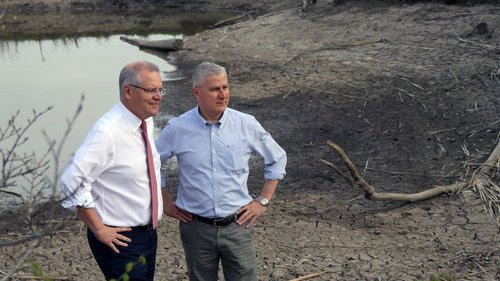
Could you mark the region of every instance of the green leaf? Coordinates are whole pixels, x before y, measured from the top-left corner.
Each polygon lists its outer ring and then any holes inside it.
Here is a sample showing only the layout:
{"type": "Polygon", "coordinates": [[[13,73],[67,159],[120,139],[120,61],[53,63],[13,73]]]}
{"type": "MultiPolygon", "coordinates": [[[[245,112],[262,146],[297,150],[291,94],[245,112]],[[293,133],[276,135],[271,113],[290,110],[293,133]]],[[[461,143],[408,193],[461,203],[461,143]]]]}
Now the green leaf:
{"type": "Polygon", "coordinates": [[[443,272],[445,273],[442,273],[442,278],[447,281],[453,281],[453,277],[451,273],[447,272],[443,272]]]}
{"type": "Polygon", "coordinates": [[[43,273],[42,269],[40,264],[36,263],[34,263],[33,265],[32,263],[32,268],[33,274],[37,277],[42,277],[43,273]]]}
{"type": "Polygon", "coordinates": [[[125,272],[127,272],[127,273],[132,271],[135,265],[133,262],[128,262],[130,263],[127,263],[125,268],[125,272]]]}
{"type": "Polygon", "coordinates": [[[125,281],[129,281],[130,279],[129,275],[126,273],[124,273],[121,277],[122,280],[125,281]]]}
{"type": "Polygon", "coordinates": [[[139,258],[138,262],[143,265],[146,265],[147,262],[145,257],[141,255],[139,258]]]}

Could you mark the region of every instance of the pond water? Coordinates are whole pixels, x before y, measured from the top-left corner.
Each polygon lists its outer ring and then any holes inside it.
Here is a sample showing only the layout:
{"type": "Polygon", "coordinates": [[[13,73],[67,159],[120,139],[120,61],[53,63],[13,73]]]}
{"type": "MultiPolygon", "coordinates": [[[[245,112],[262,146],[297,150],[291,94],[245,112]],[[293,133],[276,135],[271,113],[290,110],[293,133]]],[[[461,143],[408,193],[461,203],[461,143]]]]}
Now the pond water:
{"type": "MultiPolygon", "coordinates": [[[[118,101],[118,76],[122,67],[129,62],[135,60],[146,60],[157,64],[163,73],[162,79],[166,79],[166,73],[174,71],[175,67],[159,57],[146,53],[131,45],[120,40],[118,34],[107,38],[96,38],[88,37],[74,39],[70,41],[54,40],[11,42],[2,42],[3,48],[0,54],[0,69],[2,102],[0,106],[0,118],[3,122],[0,126],[5,127],[7,120],[19,110],[18,124],[24,124],[26,119],[32,116],[32,110],[41,111],[52,105],[53,109],[43,115],[30,132],[31,140],[26,150],[48,145],[40,132],[44,130],[56,139],[62,135],[66,127],[66,119],[72,117],[78,105],[82,95],[84,96],[83,108],[75,124],[67,143],[64,158],[68,157],[78,146],[94,122],[114,104],[118,101]]],[[[167,39],[175,36],[155,34],[145,37],[151,39],[167,39]]]]}
{"type": "MultiPolygon", "coordinates": [[[[120,36],[155,40],[179,38],[199,32],[228,15],[214,14],[179,13],[171,11],[167,13],[139,14],[131,20],[129,15],[125,16],[112,14],[104,15],[96,13],[41,16],[35,20],[29,15],[5,15],[4,20],[4,32],[0,37],[0,91],[2,99],[0,105],[0,129],[5,130],[11,117],[19,111],[16,124],[23,127],[33,115],[33,110],[42,111],[49,107],[53,108],[43,115],[28,131],[28,140],[17,153],[34,153],[39,158],[47,151],[49,144],[44,136],[43,131],[53,140],[60,141],[67,127],[67,120],[73,117],[83,95],[83,107],[66,141],[60,157],[60,165],[64,165],[81,143],[95,121],[119,100],[118,76],[122,67],[131,61],[146,60],[158,65],[162,73],[162,80],[177,79],[177,68],[167,62],[165,53],[157,56],[120,40],[120,36]],[[37,22],[47,25],[39,27],[48,33],[32,33],[35,28],[27,26],[25,31],[22,24],[37,22]],[[15,28],[8,30],[9,21],[13,23],[15,28]],[[56,25],[61,30],[53,30],[56,25]],[[64,22],[72,25],[66,27],[64,22]]],[[[0,193],[0,204],[5,206],[6,198],[4,193],[0,193]]],[[[5,151],[9,141],[1,141],[0,150],[5,151]]],[[[50,177],[54,172],[52,168],[46,173],[50,177]]],[[[18,188],[14,192],[26,193],[18,188]]],[[[17,185],[24,185],[18,181],[17,185]]]]}
{"type": "MultiPolygon", "coordinates": [[[[0,46],[0,69],[2,101],[0,105],[0,128],[5,129],[8,121],[19,109],[20,113],[15,122],[20,126],[26,124],[26,119],[33,117],[33,110],[42,111],[51,105],[53,109],[44,114],[28,132],[29,140],[20,151],[28,153],[33,152],[40,157],[48,149],[48,143],[41,131],[45,131],[53,140],[60,140],[65,130],[67,122],[74,114],[80,102],[82,95],[84,95],[83,108],[77,119],[64,147],[61,157],[63,165],[80,144],[95,121],[118,101],[119,92],[118,77],[121,68],[130,61],[139,60],[147,60],[159,66],[164,80],[168,78],[168,73],[175,71],[175,67],[163,59],[142,51],[137,47],[119,40],[120,35],[114,35],[106,38],[86,37],[69,40],[3,41],[0,46]]],[[[164,39],[183,37],[165,34],[154,34],[141,38],[164,39]]]]}

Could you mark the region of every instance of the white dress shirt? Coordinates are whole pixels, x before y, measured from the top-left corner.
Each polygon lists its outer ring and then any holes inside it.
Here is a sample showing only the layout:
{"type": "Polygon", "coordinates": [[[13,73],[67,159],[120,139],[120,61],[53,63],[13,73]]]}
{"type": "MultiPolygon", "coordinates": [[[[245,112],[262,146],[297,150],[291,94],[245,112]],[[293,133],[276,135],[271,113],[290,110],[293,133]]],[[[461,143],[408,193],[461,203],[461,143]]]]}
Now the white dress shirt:
{"type": "MultiPolygon", "coordinates": [[[[120,101],[98,120],[65,168],[60,179],[62,189],[67,197],[63,203],[63,207],[73,209],[77,206],[95,209],[105,225],[129,227],[145,225],[151,222],[151,199],[149,179],[147,170],[146,151],[140,128],[141,120],[127,109],[120,101]]],[[[158,186],[158,219],[160,219],[163,212],[163,208],[160,184],[160,158],[153,139],[154,123],[152,118],[147,118],[147,123],[150,143],[152,149],[158,186]]]]}

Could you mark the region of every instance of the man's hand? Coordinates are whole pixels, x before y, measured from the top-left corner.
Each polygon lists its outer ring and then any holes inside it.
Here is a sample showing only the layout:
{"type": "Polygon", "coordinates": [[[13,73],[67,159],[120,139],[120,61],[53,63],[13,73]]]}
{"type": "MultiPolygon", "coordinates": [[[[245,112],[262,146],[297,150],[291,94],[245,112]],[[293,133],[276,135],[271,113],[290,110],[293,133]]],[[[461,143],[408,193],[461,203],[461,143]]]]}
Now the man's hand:
{"type": "Polygon", "coordinates": [[[93,231],[94,234],[99,241],[104,244],[111,248],[115,253],[120,253],[116,246],[127,247],[131,240],[131,239],[119,233],[125,231],[130,231],[132,228],[122,227],[109,227],[104,225],[93,231]]]}
{"type": "Polygon", "coordinates": [[[163,210],[165,214],[180,221],[184,223],[190,222],[192,219],[192,214],[183,210],[179,208],[178,208],[176,204],[169,200],[168,201],[164,201],[164,206],[163,210]]]}
{"type": "Polygon", "coordinates": [[[237,221],[236,221],[239,225],[243,225],[246,224],[246,228],[250,228],[254,226],[258,218],[262,216],[267,210],[267,207],[261,205],[258,201],[254,200],[253,199],[250,203],[244,206],[239,209],[238,214],[241,214],[237,221]]]}
{"type": "Polygon", "coordinates": [[[95,208],[84,208],[78,205],[77,212],[80,217],[100,242],[106,245],[111,248],[114,252],[119,253],[119,251],[115,246],[120,246],[127,247],[131,240],[131,239],[123,235],[119,234],[119,232],[128,231],[132,228],[124,227],[116,227],[118,228],[109,227],[103,224],[96,211],[95,208]]]}

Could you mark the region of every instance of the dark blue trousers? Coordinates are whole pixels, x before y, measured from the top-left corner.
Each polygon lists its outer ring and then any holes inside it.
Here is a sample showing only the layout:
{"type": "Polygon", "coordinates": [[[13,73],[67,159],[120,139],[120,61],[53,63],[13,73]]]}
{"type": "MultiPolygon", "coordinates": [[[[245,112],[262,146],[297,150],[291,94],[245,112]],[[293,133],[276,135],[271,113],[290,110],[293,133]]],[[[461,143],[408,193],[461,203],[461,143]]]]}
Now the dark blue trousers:
{"type": "Polygon", "coordinates": [[[90,230],[87,231],[88,241],[93,254],[96,261],[107,280],[114,279],[118,279],[126,273],[129,277],[129,281],[150,281],[154,280],[157,246],[157,232],[151,227],[146,226],[134,228],[132,231],[120,233],[130,238],[132,242],[128,243],[128,247],[117,246],[120,253],[115,253],[112,249],[100,242],[90,230]]]}

